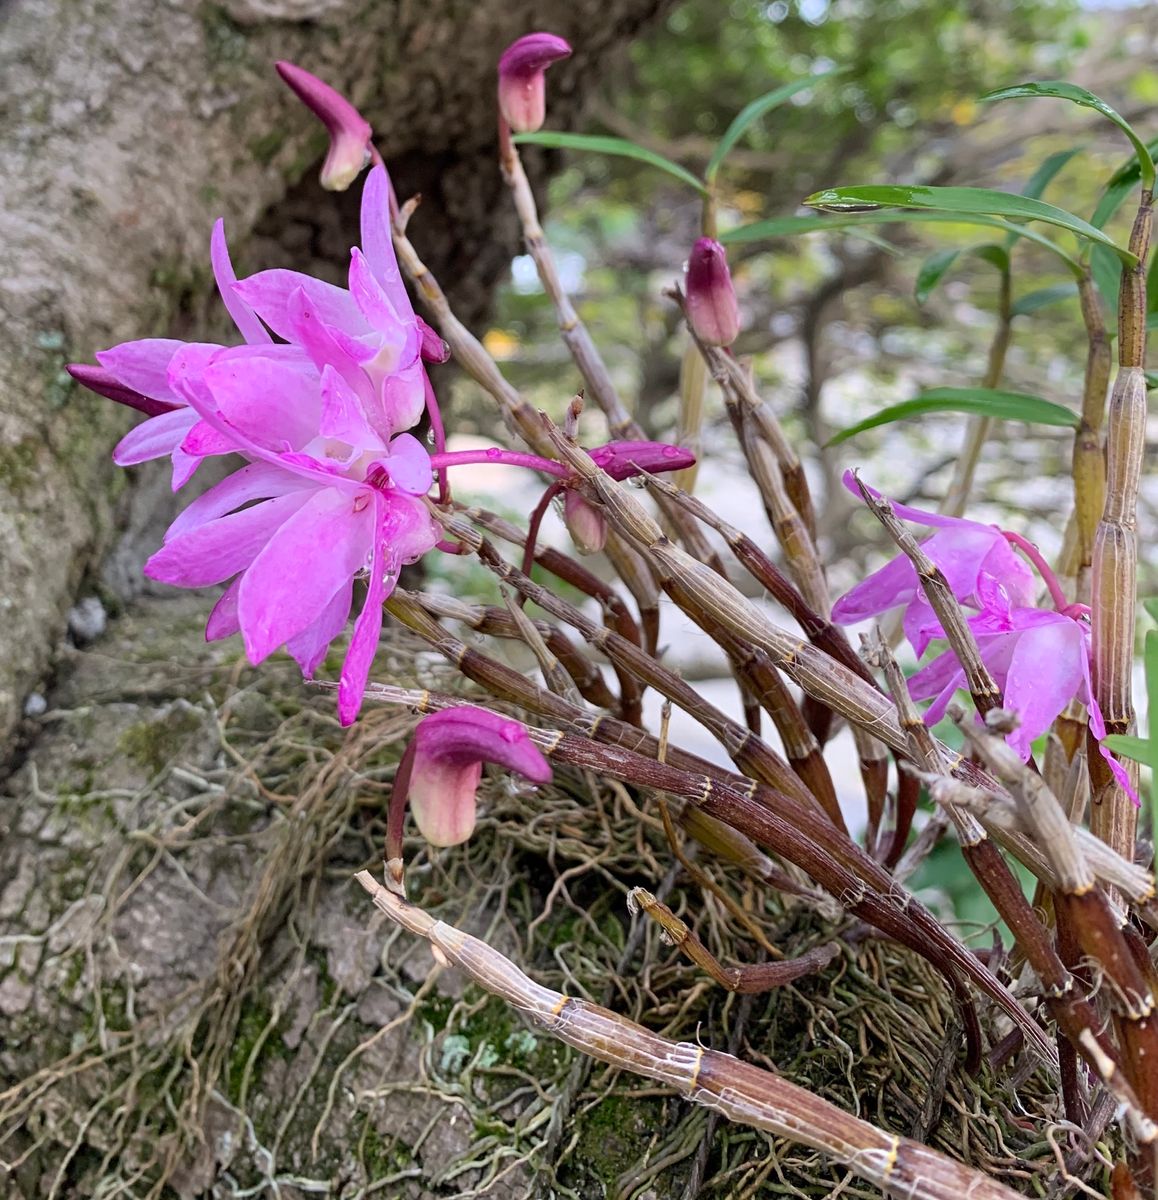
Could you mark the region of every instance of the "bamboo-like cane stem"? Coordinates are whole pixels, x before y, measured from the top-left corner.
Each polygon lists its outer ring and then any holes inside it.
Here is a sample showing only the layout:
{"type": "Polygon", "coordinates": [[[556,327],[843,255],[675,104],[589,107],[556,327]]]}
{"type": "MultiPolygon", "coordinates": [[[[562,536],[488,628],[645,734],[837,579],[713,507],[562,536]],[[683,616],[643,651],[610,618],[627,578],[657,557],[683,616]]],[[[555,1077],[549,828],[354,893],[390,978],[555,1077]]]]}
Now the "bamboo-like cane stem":
{"type": "Polygon", "coordinates": [[[379,910],[396,923],[428,941],[441,960],[459,968],[484,989],[500,997],[552,1035],[583,1052],[609,1064],[651,1078],[729,1118],[812,1147],[848,1167],[852,1172],[888,1193],[911,1200],[1017,1200],[1017,1194],[982,1173],[958,1163],[921,1144],[884,1131],[849,1114],[813,1093],[724,1053],[688,1043],[674,1043],[602,1007],[552,991],[533,982],[516,965],[485,943],[436,919],[383,888],[367,871],[354,876],[379,910]]]}
{"type": "MultiPolygon", "coordinates": [[[[1146,333],[1146,281],[1153,215],[1152,194],[1144,191],[1128,244],[1138,263],[1123,268],[1118,311],[1119,370],[1110,399],[1106,453],[1106,486],[1105,505],[1095,538],[1091,580],[1093,690],[1109,733],[1131,732],[1135,718],[1132,697],[1132,675],[1136,614],[1137,545],[1136,518],[1138,490],[1145,445],[1147,410],[1144,372],[1146,333]]],[[[1132,857],[1137,815],[1132,801],[1101,759],[1097,746],[1091,745],[1089,755],[1091,778],[1091,828],[1125,857],[1132,857]]],[[[1138,774],[1136,763],[1124,763],[1136,788],[1138,774]]]]}

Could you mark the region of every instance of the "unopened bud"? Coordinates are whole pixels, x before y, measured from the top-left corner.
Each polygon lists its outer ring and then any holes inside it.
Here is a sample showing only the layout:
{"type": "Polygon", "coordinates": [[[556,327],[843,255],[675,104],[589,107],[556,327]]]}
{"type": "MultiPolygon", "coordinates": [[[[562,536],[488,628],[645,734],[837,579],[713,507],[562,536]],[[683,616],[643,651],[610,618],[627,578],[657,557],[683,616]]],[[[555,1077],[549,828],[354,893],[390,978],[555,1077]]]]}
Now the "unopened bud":
{"type": "Polygon", "coordinates": [[[506,49],[499,61],[499,78],[498,93],[500,112],[512,131],[519,133],[535,132],[542,127],[545,117],[545,70],[553,63],[572,54],[571,47],[564,39],[548,33],[534,33],[519,39],[506,49]]]}
{"type": "Polygon", "coordinates": [[[730,346],[739,333],[740,321],[736,296],[723,247],[713,239],[701,238],[695,244],[688,262],[686,277],[686,304],[688,320],[700,341],[713,346],[730,346]]]}
{"type": "Polygon", "coordinates": [[[450,354],[450,348],[447,342],[439,335],[437,331],[420,317],[416,317],[421,341],[420,355],[423,361],[439,364],[448,361],[450,354]]]}
{"type": "Polygon", "coordinates": [[[476,817],[476,794],[484,761],[494,763],[539,785],[549,782],[552,776],[550,765],[531,741],[524,725],[478,707],[463,705],[429,715],[419,722],[408,754],[413,755],[409,781],[409,803],[420,832],[434,846],[452,846],[466,841],[473,831],[476,817]]]}
{"type": "Polygon", "coordinates": [[[330,146],[321,171],[320,182],[327,190],[344,191],[351,185],[370,159],[371,126],[348,100],[317,77],[290,62],[278,61],[275,66],[282,79],[311,111],[322,121],[330,135],[330,146]]]}
{"type": "Polygon", "coordinates": [[[117,377],[104,367],[75,363],[66,365],[66,370],[73,379],[95,393],[141,412],[151,417],[177,409],[180,405],[147,396],[121,383],[117,377]]]}
{"type": "Polygon", "coordinates": [[[565,494],[563,504],[564,521],[574,543],[581,554],[591,554],[600,552],[605,546],[607,535],[607,525],[605,515],[575,490],[568,490],[565,494]]]}

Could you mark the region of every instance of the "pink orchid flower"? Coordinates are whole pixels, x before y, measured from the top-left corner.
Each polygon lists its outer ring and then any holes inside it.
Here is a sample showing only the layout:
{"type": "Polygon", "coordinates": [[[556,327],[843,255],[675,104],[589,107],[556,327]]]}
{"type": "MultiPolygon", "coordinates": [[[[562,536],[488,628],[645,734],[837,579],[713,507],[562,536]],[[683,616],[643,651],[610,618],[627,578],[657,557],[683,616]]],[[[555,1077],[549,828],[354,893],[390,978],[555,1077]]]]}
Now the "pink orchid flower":
{"type": "Polygon", "coordinates": [[[545,121],[545,71],[550,65],[572,53],[571,47],[564,39],[552,34],[539,32],[527,35],[515,41],[503,52],[498,65],[499,80],[498,96],[501,115],[511,130],[516,133],[536,132],[545,121]]]}
{"type": "MultiPolygon", "coordinates": [[[[893,502],[893,510],[900,518],[938,529],[921,547],[941,570],[960,605],[977,610],[969,620],[983,662],[1003,692],[1004,706],[1017,714],[1018,725],[1005,740],[1027,761],[1033,740],[1047,731],[1073,698],[1088,707],[1090,729],[1100,744],[1107,731],[1091,685],[1089,612],[1084,606],[1068,604],[1056,578],[1036,548],[1018,535],[965,520],[925,512],[893,502]],[[1054,602],[1055,610],[1033,607],[1034,579],[1027,564],[1013,551],[1016,544],[1040,572],[1054,602]]],[[[846,624],[905,604],[904,630],[919,658],[932,640],[945,637],[943,629],[919,587],[916,570],[902,553],[840,599],[833,607],[833,620],[846,624]]],[[[931,726],[942,718],[954,693],[966,685],[965,672],[953,650],[945,650],[909,679],[910,694],[917,700],[934,698],[923,719],[931,726]]],[[[1103,744],[1099,751],[1127,793],[1139,802],[1128,775],[1103,744]]],[[[860,496],[854,475],[847,471],[843,480],[849,490],[860,496]]]]}
{"type": "MultiPolygon", "coordinates": [[[[963,606],[980,610],[1011,611],[1014,606],[1031,607],[1036,593],[1033,572],[1015,552],[998,527],[938,514],[891,502],[898,518],[937,530],[921,547],[942,572],[952,592],[963,606]]],[[[940,627],[920,589],[916,571],[907,556],[900,554],[837,600],[831,614],[838,624],[853,624],[904,604],[905,633],[920,656],[931,638],[942,636],[940,627]]],[[[859,498],[860,494],[852,471],[842,477],[846,488],[859,498]]],[[[868,489],[878,499],[881,493],[868,489]]]]}
{"type": "Polygon", "coordinates": [[[347,99],[313,74],[287,61],[279,61],[274,65],[282,79],[308,108],[321,120],[330,136],[330,145],[320,175],[321,186],[329,190],[345,191],[371,159],[372,127],[347,99]]]}
{"type": "Polygon", "coordinates": [[[481,708],[465,705],[430,714],[420,721],[399,765],[393,788],[388,833],[387,858],[394,861],[401,858],[402,817],[407,800],[423,838],[435,846],[453,846],[467,841],[474,830],[476,819],[476,795],[484,762],[496,764],[542,786],[552,779],[552,769],[521,723],[481,708]]]}

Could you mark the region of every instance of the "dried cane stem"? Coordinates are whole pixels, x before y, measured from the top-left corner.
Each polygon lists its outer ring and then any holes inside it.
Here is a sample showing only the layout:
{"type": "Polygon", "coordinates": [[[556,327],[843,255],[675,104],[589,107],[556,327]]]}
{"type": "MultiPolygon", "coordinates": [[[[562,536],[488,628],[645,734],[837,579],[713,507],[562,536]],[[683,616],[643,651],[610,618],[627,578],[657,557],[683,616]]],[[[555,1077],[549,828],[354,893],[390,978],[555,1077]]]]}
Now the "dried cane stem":
{"type": "Polygon", "coordinates": [[[651,1078],[732,1119],[802,1143],[828,1155],[883,1191],[912,1200],[1017,1200],[1014,1192],[979,1172],[957,1163],[921,1144],[884,1131],[849,1114],[808,1091],[724,1053],[688,1043],[674,1043],[599,1006],[552,991],[533,982],[508,959],[478,939],[437,920],[383,888],[367,871],[354,876],[378,909],[391,920],[428,941],[438,958],[459,968],[483,988],[505,1000],[535,1023],[574,1048],[615,1066],[651,1078]]]}

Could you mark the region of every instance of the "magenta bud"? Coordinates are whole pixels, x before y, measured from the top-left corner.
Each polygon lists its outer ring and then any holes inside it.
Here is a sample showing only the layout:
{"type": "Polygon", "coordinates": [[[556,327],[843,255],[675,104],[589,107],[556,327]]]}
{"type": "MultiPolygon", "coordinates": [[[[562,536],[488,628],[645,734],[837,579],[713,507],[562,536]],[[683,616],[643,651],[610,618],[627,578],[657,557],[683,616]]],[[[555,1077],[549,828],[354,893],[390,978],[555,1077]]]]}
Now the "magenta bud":
{"type": "Polygon", "coordinates": [[[688,262],[686,277],[686,304],[688,320],[697,337],[704,343],[714,346],[730,346],[739,333],[740,323],[737,301],[723,246],[713,239],[701,238],[695,244],[688,262]]]}
{"type": "Polygon", "coordinates": [[[66,369],[73,379],[95,393],[143,413],[150,417],[172,411],[181,406],[169,402],[152,398],[124,385],[110,372],[103,367],[80,363],[67,365],[66,369]]]}
{"type": "Polygon", "coordinates": [[[686,468],[695,464],[695,455],[683,448],[665,443],[635,440],[624,440],[607,443],[588,452],[595,463],[615,480],[621,481],[643,472],[654,474],[686,468]]]}
{"type": "Polygon", "coordinates": [[[535,132],[542,127],[545,117],[545,87],[544,74],[547,67],[572,53],[571,47],[564,39],[548,33],[533,33],[518,39],[500,56],[498,95],[500,111],[511,130],[517,133],[535,132]]]}
{"type": "Polygon", "coordinates": [[[591,554],[600,552],[605,546],[607,534],[607,523],[603,513],[586,500],[581,494],[573,490],[567,490],[564,497],[563,506],[564,521],[574,543],[581,554],[591,554]]]}
{"type": "Polygon", "coordinates": [[[476,793],[483,763],[488,761],[521,775],[536,785],[551,781],[552,769],[521,723],[474,706],[458,706],[426,716],[419,723],[407,753],[413,755],[409,783],[409,802],[418,828],[427,841],[436,846],[452,846],[466,841],[474,830],[476,815],[476,793]]]}
{"type": "Polygon", "coordinates": [[[285,61],[278,61],[275,65],[280,76],[306,106],[322,121],[330,135],[330,146],[320,174],[321,185],[328,190],[343,191],[347,189],[370,160],[371,127],[352,104],[327,84],[302,68],[285,61]]]}
{"type": "Polygon", "coordinates": [[[421,340],[420,356],[426,362],[438,364],[446,362],[450,357],[450,348],[447,342],[438,334],[436,330],[421,318],[416,316],[421,340]]]}

